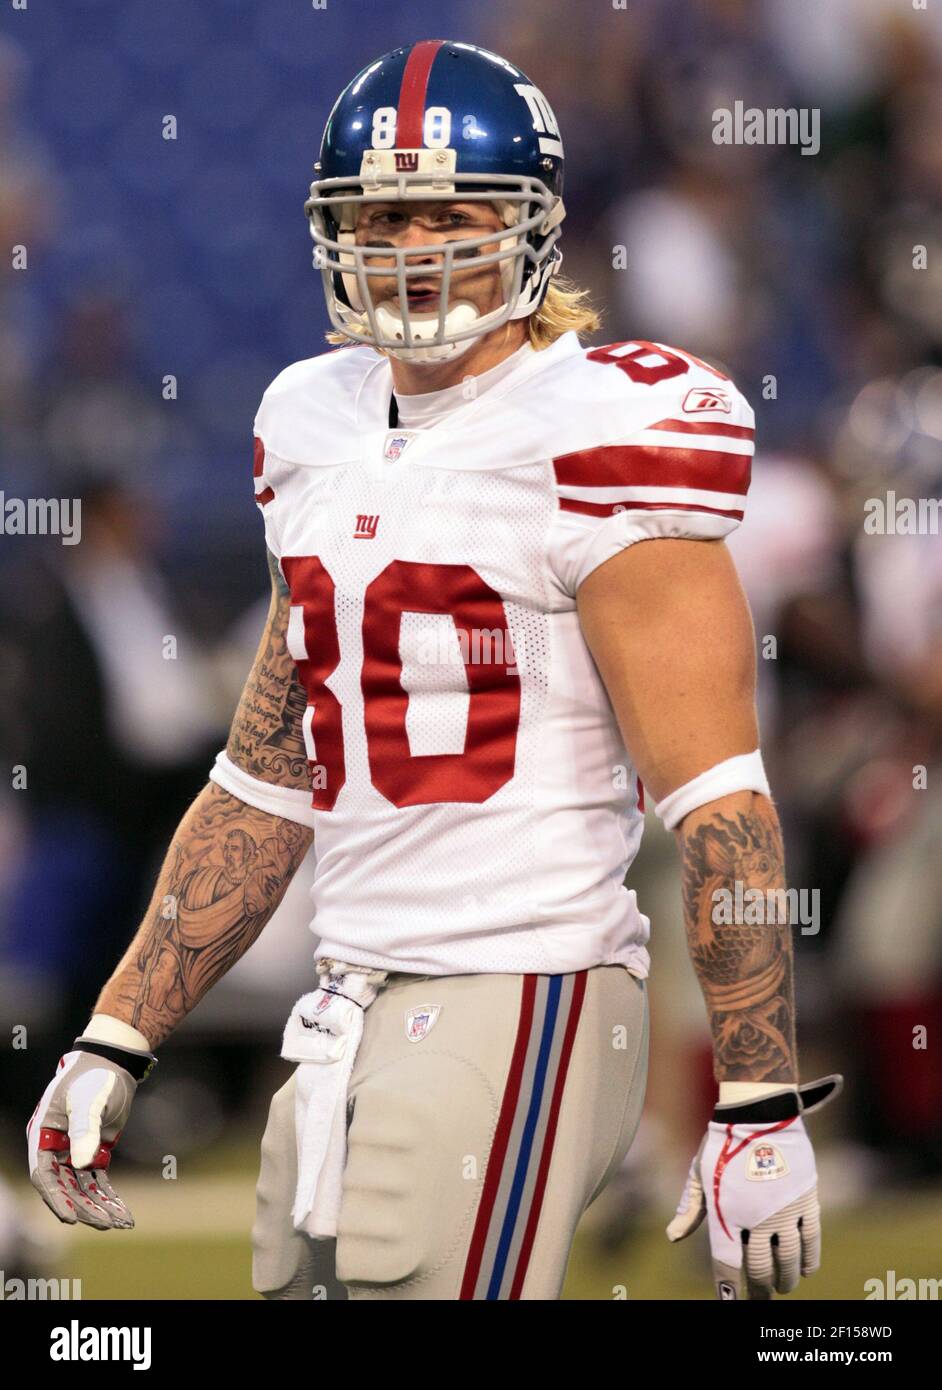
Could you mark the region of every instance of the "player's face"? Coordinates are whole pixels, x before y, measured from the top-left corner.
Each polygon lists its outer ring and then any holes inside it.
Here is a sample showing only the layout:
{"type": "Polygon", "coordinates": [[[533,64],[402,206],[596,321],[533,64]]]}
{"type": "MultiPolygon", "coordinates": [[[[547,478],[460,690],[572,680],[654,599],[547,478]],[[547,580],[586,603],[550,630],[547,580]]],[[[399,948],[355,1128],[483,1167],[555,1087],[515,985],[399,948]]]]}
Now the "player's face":
{"type": "MultiPolygon", "coordinates": [[[[481,202],[432,202],[377,202],[361,206],[356,227],[356,242],[363,246],[395,248],[439,244],[506,230],[493,204],[481,202]]],[[[451,280],[450,302],[469,301],[482,315],[500,307],[502,300],[499,264],[475,267],[477,258],[499,249],[499,237],[466,255],[466,263],[460,266],[457,255],[451,280]]],[[[408,303],[404,312],[415,314],[439,312],[441,276],[433,274],[429,278],[411,277],[407,280],[408,303]]],[[[375,306],[386,302],[401,315],[404,311],[399,302],[398,288],[395,277],[370,276],[370,289],[375,306]]],[[[440,254],[405,257],[408,266],[425,264],[440,268],[444,259],[440,254]]],[[[370,265],[383,265],[383,258],[370,257],[370,265]]],[[[389,257],[390,266],[395,266],[394,258],[389,257]]]]}

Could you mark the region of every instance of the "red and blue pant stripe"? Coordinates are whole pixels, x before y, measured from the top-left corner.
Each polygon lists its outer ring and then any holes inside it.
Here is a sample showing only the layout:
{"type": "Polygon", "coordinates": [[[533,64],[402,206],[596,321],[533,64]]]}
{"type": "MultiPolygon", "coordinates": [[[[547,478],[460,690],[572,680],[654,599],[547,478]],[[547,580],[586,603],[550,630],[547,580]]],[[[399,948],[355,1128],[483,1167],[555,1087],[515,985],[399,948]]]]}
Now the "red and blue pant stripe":
{"type": "Polygon", "coordinates": [[[511,1300],[520,1298],[540,1218],[575,1035],[585,995],[587,971],[566,975],[524,975],[518,1030],[459,1297],[463,1300],[511,1300]]]}

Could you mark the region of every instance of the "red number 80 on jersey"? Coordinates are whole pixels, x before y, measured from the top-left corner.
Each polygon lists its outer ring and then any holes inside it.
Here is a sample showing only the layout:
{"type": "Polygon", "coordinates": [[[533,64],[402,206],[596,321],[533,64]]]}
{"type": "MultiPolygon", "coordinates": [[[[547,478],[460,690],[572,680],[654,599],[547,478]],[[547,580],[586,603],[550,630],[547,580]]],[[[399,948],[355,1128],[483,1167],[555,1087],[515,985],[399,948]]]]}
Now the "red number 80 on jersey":
{"type": "MultiPolygon", "coordinates": [[[[440,802],[483,802],[513,778],[520,710],[520,683],[502,599],[471,566],[394,560],[366,587],[362,625],[363,653],[361,685],[371,781],[376,789],[397,807],[440,802]],[[399,634],[403,613],[449,614],[469,657],[464,663],[469,695],[465,745],[461,753],[412,754],[406,724],[409,696],[403,686],[399,634]],[[480,650],[474,636],[483,630],[502,638],[497,647],[504,659],[482,661],[469,659],[480,650]]],[[[286,556],[280,562],[293,596],[287,642],[308,697],[303,729],[311,768],[325,769],[324,785],[314,781],[312,807],[330,812],[346,779],[341,704],[326,682],[342,660],[335,618],[335,583],[319,557],[286,556]]]]}

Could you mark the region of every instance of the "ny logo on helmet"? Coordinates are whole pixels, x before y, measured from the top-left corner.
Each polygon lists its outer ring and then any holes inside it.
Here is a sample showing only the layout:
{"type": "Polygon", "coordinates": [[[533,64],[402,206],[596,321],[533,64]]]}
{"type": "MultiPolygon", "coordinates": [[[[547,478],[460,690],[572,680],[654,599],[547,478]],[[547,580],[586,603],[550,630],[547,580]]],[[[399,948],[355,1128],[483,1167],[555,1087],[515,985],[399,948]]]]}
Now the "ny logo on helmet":
{"type": "Polygon", "coordinates": [[[396,172],[415,172],[418,168],[418,151],[395,151],[394,154],[396,172]]]}
{"type": "Polygon", "coordinates": [[[563,150],[558,124],[548,101],[541,91],[532,84],[516,83],[513,88],[526,102],[530,112],[534,129],[540,134],[539,147],[542,153],[562,156],[563,150]]]}

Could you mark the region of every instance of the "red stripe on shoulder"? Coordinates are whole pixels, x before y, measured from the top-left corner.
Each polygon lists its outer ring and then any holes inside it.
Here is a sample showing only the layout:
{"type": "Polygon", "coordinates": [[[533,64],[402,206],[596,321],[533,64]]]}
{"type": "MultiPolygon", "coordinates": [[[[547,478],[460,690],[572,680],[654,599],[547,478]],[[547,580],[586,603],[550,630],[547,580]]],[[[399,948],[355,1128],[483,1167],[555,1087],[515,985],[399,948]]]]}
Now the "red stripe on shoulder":
{"type": "MultiPolygon", "coordinates": [[[[261,437],[255,436],[254,441],[253,476],[257,480],[263,478],[265,461],[265,449],[261,437]]],[[[275,494],[273,489],[269,486],[256,491],[255,500],[259,505],[264,506],[274,498],[275,494]]]]}
{"type": "Polygon", "coordinates": [[[703,449],[645,445],[605,446],[572,453],[553,460],[557,484],[582,487],[645,486],[692,488],[745,495],[749,486],[752,456],[703,449]]]}
{"type": "Polygon", "coordinates": [[[721,436],[745,440],[753,440],[755,436],[754,428],[726,424],[719,422],[714,422],[667,419],[646,427],[651,430],[662,430],[671,432],[721,436]]]}
{"type": "Polygon", "coordinates": [[[675,502],[643,502],[627,499],[623,502],[595,503],[563,498],[559,502],[560,509],[597,517],[606,517],[625,511],[683,510],[711,514],[742,521],[744,514],[742,510],[713,508],[699,504],[690,504],[675,502]]]}

